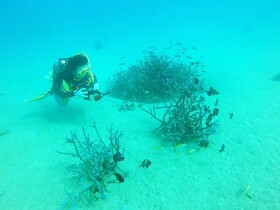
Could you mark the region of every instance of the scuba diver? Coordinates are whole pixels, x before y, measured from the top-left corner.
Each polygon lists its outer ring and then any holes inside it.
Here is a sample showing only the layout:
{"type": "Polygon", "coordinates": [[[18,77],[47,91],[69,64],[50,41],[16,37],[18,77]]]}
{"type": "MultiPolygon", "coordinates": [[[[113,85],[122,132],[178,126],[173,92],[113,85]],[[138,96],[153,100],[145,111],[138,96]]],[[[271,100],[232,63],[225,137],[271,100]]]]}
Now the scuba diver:
{"type": "Polygon", "coordinates": [[[51,90],[51,91],[54,96],[57,103],[63,106],[67,105],[71,97],[76,96],[74,97],[83,98],[86,100],[90,100],[95,99],[96,101],[100,99],[102,95],[99,90],[98,83],[95,75],[91,72],[91,68],[89,60],[87,55],[83,52],[80,53],[68,58],[61,58],[53,65],[53,69],[52,80],[53,84],[51,90]]]}
{"type": "Polygon", "coordinates": [[[49,79],[52,80],[52,85],[51,89],[44,94],[40,96],[34,98],[26,101],[35,101],[43,99],[51,95],[53,95],[57,103],[62,106],[66,106],[71,98],[74,97],[82,98],[86,100],[92,100],[98,101],[106,94],[102,94],[99,90],[99,85],[96,76],[91,72],[91,68],[88,56],[83,52],[81,52],[71,57],[65,58],[60,58],[53,66],[52,74],[49,79]]]}

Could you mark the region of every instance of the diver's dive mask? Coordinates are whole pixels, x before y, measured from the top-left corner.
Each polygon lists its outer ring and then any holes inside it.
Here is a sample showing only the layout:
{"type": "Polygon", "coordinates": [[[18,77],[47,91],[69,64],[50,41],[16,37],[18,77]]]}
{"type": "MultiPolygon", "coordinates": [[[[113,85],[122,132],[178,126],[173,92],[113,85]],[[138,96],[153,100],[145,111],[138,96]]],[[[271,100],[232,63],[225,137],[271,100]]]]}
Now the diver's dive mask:
{"type": "Polygon", "coordinates": [[[77,67],[74,73],[74,79],[76,80],[80,80],[84,78],[90,71],[90,65],[86,64],[88,65],[82,65],[84,66],[77,67]]]}

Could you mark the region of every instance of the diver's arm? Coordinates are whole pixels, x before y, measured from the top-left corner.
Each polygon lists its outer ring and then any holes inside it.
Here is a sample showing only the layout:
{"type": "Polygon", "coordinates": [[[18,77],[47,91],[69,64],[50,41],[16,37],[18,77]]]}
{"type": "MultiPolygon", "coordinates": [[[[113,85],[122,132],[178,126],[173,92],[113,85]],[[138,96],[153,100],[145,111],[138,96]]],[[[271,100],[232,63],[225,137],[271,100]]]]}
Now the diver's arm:
{"type": "Polygon", "coordinates": [[[53,84],[52,89],[51,88],[52,93],[62,98],[67,98],[72,97],[74,96],[74,92],[67,92],[62,89],[61,85],[57,85],[53,84]]]}
{"type": "Polygon", "coordinates": [[[91,83],[89,89],[89,90],[93,91],[94,90],[99,91],[99,85],[96,75],[91,72],[90,71],[91,83]]]}
{"type": "Polygon", "coordinates": [[[74,96],[74,92],[69,90],[65,90],[68,89],[65,87],[69,85],[68,84],[64,79],[66,73],[67,61],[66,59],[59,59],[53,66],[53,79],[52,92],[58,96],[62,98],[68,98],[74,96]]]}

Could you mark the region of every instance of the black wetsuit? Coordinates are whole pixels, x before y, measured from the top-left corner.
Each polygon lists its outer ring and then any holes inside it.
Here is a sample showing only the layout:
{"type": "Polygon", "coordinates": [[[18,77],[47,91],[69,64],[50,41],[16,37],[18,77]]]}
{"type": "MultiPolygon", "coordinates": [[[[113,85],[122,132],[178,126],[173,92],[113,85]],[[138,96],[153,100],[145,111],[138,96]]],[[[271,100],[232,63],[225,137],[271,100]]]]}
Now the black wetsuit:
{"type": "Polygon", "coordinates": [[[68,98],[74,96],[74,92],[82,88],[89,88],[93,87],[96,82],[97,84],[97,80],[95,76],[91,72],[85,76],[85,77],[80,80],[75,80],[74,77],[73,71],[75,67],[74,67],[69,63],[69,59],[72,59],[70,58],[65,58],[63,59],[59,59],[53,66],[53,81],[52,90],[51,88],[52,93],[62,98],[68,98]],[[66,91],[63,87],[63,82],[65,82],[69,85],[70,89],[66,91]],[[92,81],[89,80],[93,77],[92,81]]]}

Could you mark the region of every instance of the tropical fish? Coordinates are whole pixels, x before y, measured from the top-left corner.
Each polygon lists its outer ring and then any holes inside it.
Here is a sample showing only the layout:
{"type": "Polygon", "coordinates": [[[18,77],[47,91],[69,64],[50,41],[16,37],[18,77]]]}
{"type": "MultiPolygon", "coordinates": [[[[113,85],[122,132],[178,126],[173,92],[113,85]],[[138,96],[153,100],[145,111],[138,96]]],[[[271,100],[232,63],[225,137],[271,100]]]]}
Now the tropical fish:
{"type": "Polygon", "coordinates": [[[148,168],[151,164],[152,162],[150,160],[146,159],[145,160],[144,159],[139,167],[148,168]]]}

